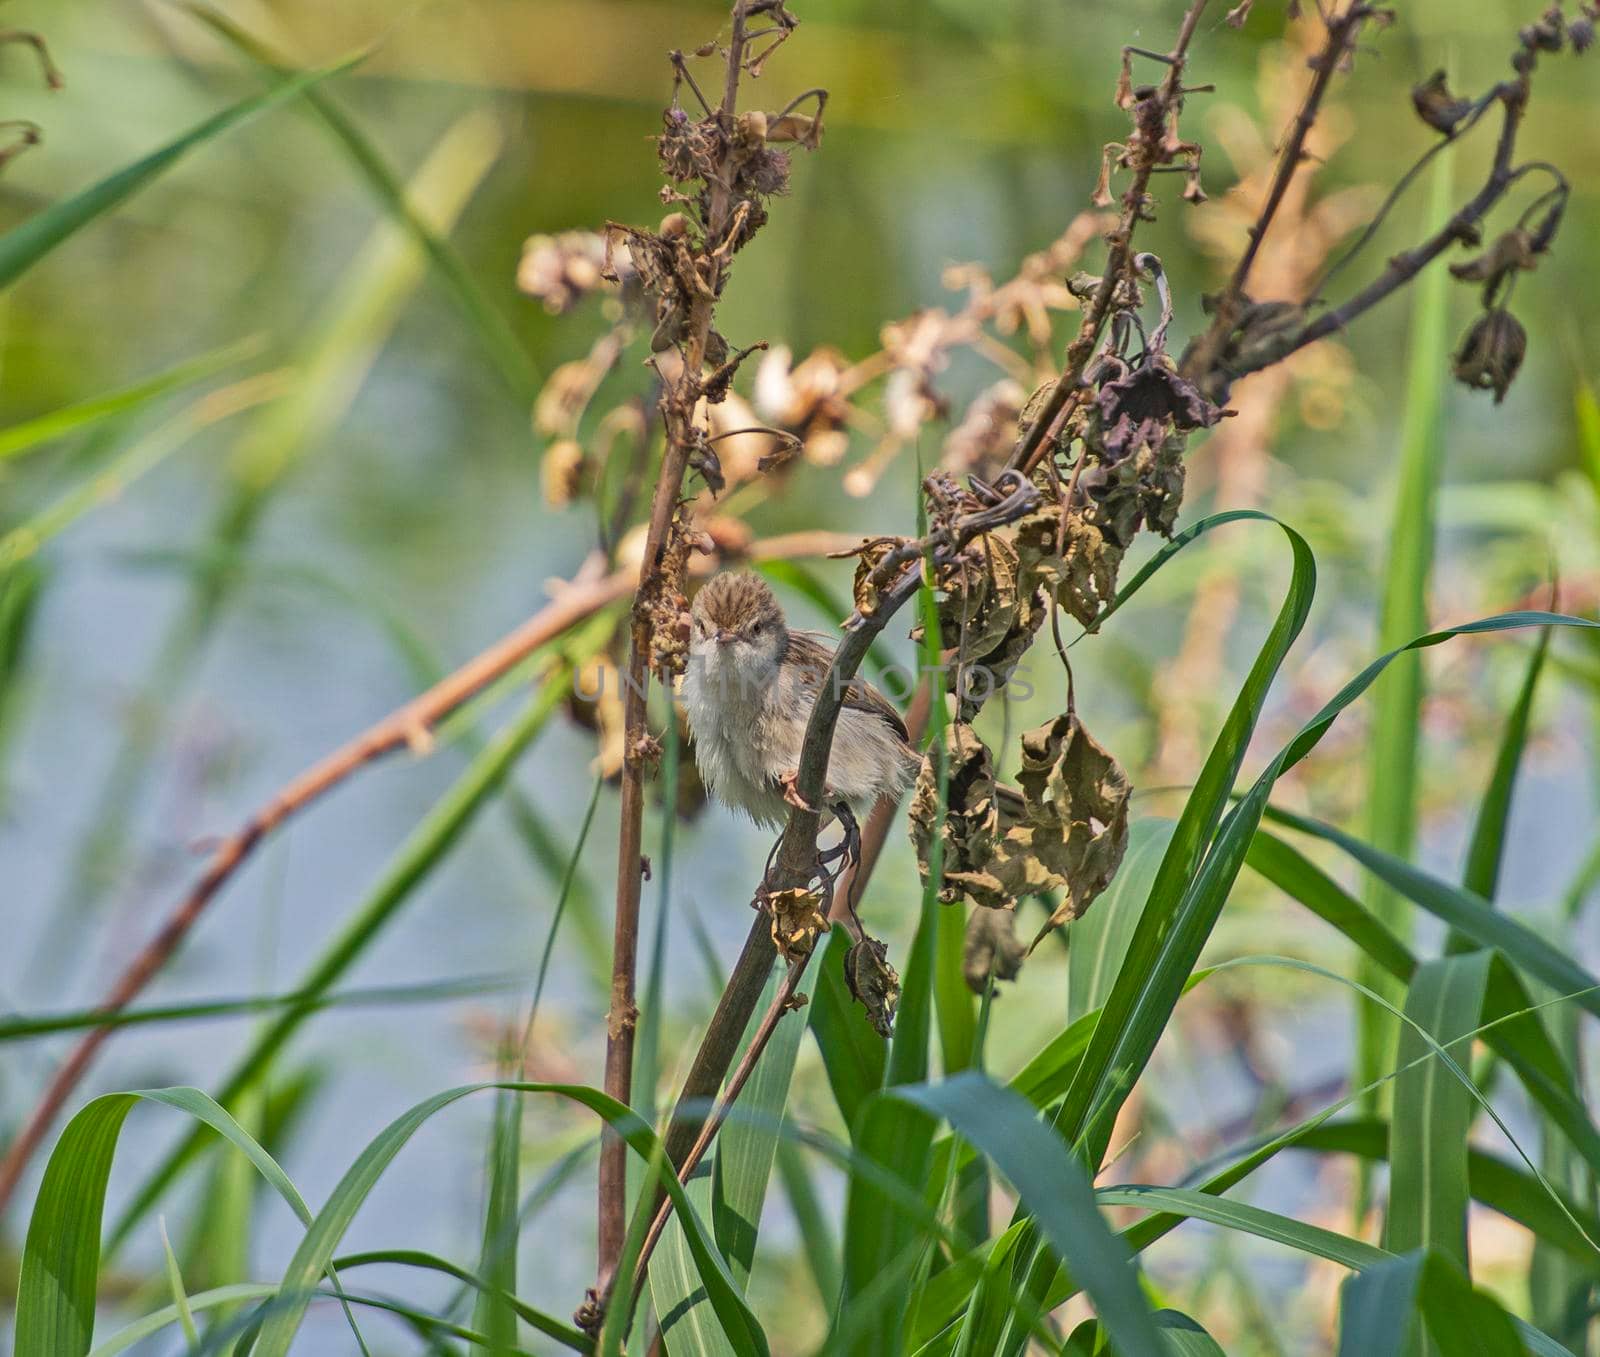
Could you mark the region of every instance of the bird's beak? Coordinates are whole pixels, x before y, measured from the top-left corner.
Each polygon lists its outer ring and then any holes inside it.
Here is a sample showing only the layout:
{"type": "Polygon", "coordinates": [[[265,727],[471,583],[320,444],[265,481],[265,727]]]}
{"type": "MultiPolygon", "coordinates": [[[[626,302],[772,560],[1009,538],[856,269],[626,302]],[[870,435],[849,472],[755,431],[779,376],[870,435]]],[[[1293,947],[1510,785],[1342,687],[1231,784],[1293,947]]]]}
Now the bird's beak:
{"type": "Polygon", "coordinates": [[[724,645],[733,642],[736,638],[736,632],[726,629],[719,629],[716,634],[716,639],[718,643],[724,645]]]}

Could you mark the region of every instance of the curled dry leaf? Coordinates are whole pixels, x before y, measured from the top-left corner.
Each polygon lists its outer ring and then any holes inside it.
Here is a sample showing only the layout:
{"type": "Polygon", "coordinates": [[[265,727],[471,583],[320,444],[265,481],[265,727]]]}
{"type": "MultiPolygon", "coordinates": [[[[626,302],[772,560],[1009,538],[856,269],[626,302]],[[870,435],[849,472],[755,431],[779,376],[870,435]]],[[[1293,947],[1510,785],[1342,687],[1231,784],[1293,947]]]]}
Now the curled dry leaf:
{"type": "Polygon", "coordinates": [[[945,820],[938,824],[938,777],[931,759],[925,760],[911,799],[910,816],[913,839],[924,881],[928,879],[936,831],[943,850],[940,900],[950,904],[965,896],[990,909],[1009,910],[1024,895],[1062,890],[1064,899],[1040,935],[1063,922],[1080,916],[1109,883],[1122,859],[1127,839],[1130,784],[1118,762],[1088,734],[1075,714],[1069,712],[1022,736],[1021,792],[996,785],[990,753],[970,726],[957,722],[946,729],[947,791],[945,820]]]}
{"type": "Polygon", "coordinates": [[[1212,427],[1222,416],[1221,409],[1206,399],[1194,384],[1180,376],[1164,355],[1158,355],[1101,384],[1094,401],[1096,416],[1086,435],[1103,463],[1115,463],[1145,447],[1159,447],[1170,432],[1212,427]]]}
{"type": "Polygon", "coordinates": [[[1476,282],[1494,282],[1509,273],[1521,270],[1533,270],[1536,266],[1536,249],[1533,235],[1522,227],[1504,232],[1482,253],[1470,260],[1450,265],[1450,273],[1457,279],[1476,282]]]}
{"type": "Polygon", "coordinates": [[[996,980],[1012,980],[1019,974],[1027,949],[1015,935],[1015,915],[1013,911],[980,908],[973,911],[966,928],[963,947],[963,974],[969,988],[981,995],[986,991],[991,977],[996,980]]]}
{"type": "Polygon", "coordinates": [[[853,597],[856,610],[863,618],[876,615],[881,603],[879,584],[874,578],[875,569],[890,553],[906,543],[909,539],[894,537],[881,537],[864,541],[856,553],[858,560],[853,583],[853,597]]]}
{"type": "Polygon", "coordinates": [[[992,908],[1004,908],[1010,903],[1002,883],[989,873],[1001,827],[991,754],[970,725],[959,721],[946,726],[944,738],[947,778],[945,817],[941,826],[938,820],[938,770],[931,755],[924,759],[910,799],[909,823],[923,881],[928,881],[935,832],[942,841],[941,902],[951,905],[967,895],[992,908]]]}
{"type": "MultiPolygon", "coordinates": [[[[1004,535],[996,531],[973,540],[960,557],[941,567],[937,587],[941,652],[954,653],[958,720],[971,721],[991,695],[1003,688],[1047,616],[1047,608],[1034,582],[1023,583],[1018,547],[1004,535]]],[[[920,626],[911,635],[920,641],[922,633],[920,626]]]]}
{"type": "Polygon", "coordinates": [[[785,961],[791,962],[810,956],[820,935],[828,930],[829,924],[823,909],[823,896],[802,888],[792,888],[771,893],[766,897],[773,944],[785,961]]]}
{"type": "Polygon", "coordinates": [[[1436,130],[1448,136],[1473,108],[1472,100],[1456,98],[1449,89],[1446,72],[1440,69],[1412,89],[1412,99],[1415,110],[1421,119],[1436,130]]]}
{"type": "Polygon", "coordinates": [[[1015,836],[1064,886],[1065,896],[1029,949],[1057,925],[1079,917],[1110,883],[1124,855],[1128,833],[1129,778],[1114,757],[1089,734],[1075,713],[1068,711],[1048,724],[1022,734],[1022,766],[1018,776],[1025,804],[1025,823],[1007,834],[1008,842],[1015,836]]]}
{"type": "Polygon", "coordinates": [[[1023,581],[1041,587],[1081,624],[1089,627],[1115,596],[1117,577],[1124,549],[1107,539],[1106,534],[1080,512],[1065,517],[1065,546],[1060,543],[1063,520],[1058,508],[1047,502],[1017,522],[1014,529],[1023,581]]]}
{"type": "MultiPolygon", "coordinates": [[[[960,665],[979,661],[997,647],[1016,621],[1019,559],[1015,547],[994,533],[973,540],[958,557],[940,566],[935,586],[942,651],[953,651],[960,665]]],[[[912,631],[913,639],[922,639],[920,626],[912,631]]]]}
{"type": "Polygon", "coordinates": [[[875,1031],[886,1040],[892,1036],[894,1019],[900,998],[900,982],[897,974],[887,961],[887,949],[884,943],[869,935],[865,935],[846,952],[844,969],[847,985],[853,998],[862,1004],[875,1031]]]}

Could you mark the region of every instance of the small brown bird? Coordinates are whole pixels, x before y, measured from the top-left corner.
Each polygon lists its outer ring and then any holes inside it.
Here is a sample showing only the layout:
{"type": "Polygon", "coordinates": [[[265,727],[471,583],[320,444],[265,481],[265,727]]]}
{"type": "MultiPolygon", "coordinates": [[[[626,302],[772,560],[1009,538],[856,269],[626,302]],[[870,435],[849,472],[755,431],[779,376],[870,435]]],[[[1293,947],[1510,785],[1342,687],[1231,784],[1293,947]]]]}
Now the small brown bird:
{"type": "MultiPolygon", "coordinates": [[[[693,601],[690,656],[681,688],[702,780],[718,800],[767,827],[785,823],[791,805],[799,804],[794,786],[807,722],[832,659],[832,650],[814,635],[789,629],[775,595],[764,581],[754,575],[725,573],[709,579],[693,601]]],[[[882,796],[902,793],[921,764],[898,712],[881,693],[857,677],[847,687],[832,746],[825,787],[826,809],[838,812],[851,831],[851,813],[864,816],[882,796]]]]}

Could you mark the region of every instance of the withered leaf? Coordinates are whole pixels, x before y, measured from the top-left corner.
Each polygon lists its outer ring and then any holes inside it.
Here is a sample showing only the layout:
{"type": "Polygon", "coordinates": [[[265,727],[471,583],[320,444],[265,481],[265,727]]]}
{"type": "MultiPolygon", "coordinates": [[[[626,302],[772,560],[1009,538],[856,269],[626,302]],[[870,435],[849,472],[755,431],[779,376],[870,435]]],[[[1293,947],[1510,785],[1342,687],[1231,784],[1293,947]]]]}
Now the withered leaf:
{"type": "Polygon", "coordinates": [[[1099,417],[1095,444],[1103,462],[1111,463],[1133,454],[1145,446],[1158,447],[1169,433],[1213,426],[1222,416],[1222,410],[1204,397],[1195,385],[1179,375],[1163,356],[1149,359],[1120,377],[1103,383],[1094,400],[1099,417]]]}
{"type": "Polygon", "coordinates": [[[1463,281],[1484,282],[1494,280],[1509,272],[1520,270],[1532,270],[1536,265],[1534,238],[1526,229],[1517,228],[1503,233],[1482,253],[1470,260],[1450,265],[1450,274],[1463,281]]]}
{"type": "Polygon", "coordinates": [[[1022,736],[1022,764],[1018,779],[1024,797],[1025,823],[1006,834],[1014,852],[1023,848],[1061,882],[1066,894],[1029,949],[1057,925],[1080,916],[1109,884],[1121,862],[1127,844],[1130,785],[1127,775],[1112,755],[1091,736],[1074,713],[1068,712],[1022,736]]]}
{"type": "Polygon", "coordinates": [[[790,113],[781,117],[769,115],[766,138],[770,142],[784,142],[795,143],[809,150],[815,150],[819,146],[823,128],[820,118],[800,113],[790,113]]]}
{"type": "Polygon", "coordinates": [[[791,962],[809,956],[814,949],[818,936],[829,928],[828,921],[822,907],[823,899],[820,894],[801,888],[792,888],[768,894],[767,900],[773,944],[784,959],[791,962]]]}
{"type": "Polygon", "coordinates": [[[856,553],[858,560],[853,586],[853,596],[856,609],[864,618],[875,615],[881,603],[878,586],[872,577],[873,571],[889,553],[905,543],[909,539],[883,537],[865,541],[856,553]]]}
{"type": "Polygon", "coordinates": [[[1456,126],[1473,108],[1472,100],[1454,98],[1449,89],[1445,70],[1439,69],[1412,89],[1412,99],[1415,110],[1421,119],[1439,132],[1447,134],[1453,132],[1456,126]]]}
{"type": "Polygon", "coordinates": [[[864,1005],[870,1022],[876,1032],[885,1039],[892,1037],[894,1019],[900,998],[900,982],[897,974],[887,961],[887,949],[884,943],[870,936],[864,936],[846,953],[844,969],[847,985],[853,998],[864,1005]]]}
{"type": "Polygon", "coordinates": [[[1123,548],[1108,539],[1099,525],[1089,522],[1081,511],[1066,516],[1066,538],[1064,550],[1057,547],[1062,520],[1058,509],[1047,503],[1017,522],[1015,537],[1023,582],[1041,585],[1078,623],[1088,627],[1114,597],[1123,548]]]}
{"type": "Polygon", "coordinates": [[[993,907],[1004,907],[1009,901],[1002,896],[999,882],[986,883],[983,879],[1001,828],[995,797],[995,782],[989,751],[969,724],[954,722],[946,726],[944,748],[947,767],[945,817],[941,827],[938,823],[938,771],[932,756],[925,757],[910,799],[909,820],[922,878],[927,883],[936,831],[942,844],[942,876],[939,898],[948,905],[968,894],[993,907]]]}
{"type": "Polygon", "coordinates": [[[991,975],[996,980],[1013,980],[1019,973],[1027,950],[1015,934],[1015,914],[1011,910],[979,908],[973,911],[966,928],[963,947],[963,974],[969,988],[981,995],[987,990],[991,975]]]}
{"type": "MultiPolygon", "coordinates": [[[[1012,544],[995,534],[974,540],[962,555],[939,569],[937,592],[941,650],[954,651],[960,664],[977,662],[997,647],[1014,625],[1018,609],[1018,555],[1012,544]]],[[[921,627],[913,630],[913,638],[921,640],[921,627]]]]}
{"type": "Polygon", "coordinates": [[[702,436],[691,448],[688,459],[688,466],[699,473],[714,498],[719,495],[726,489],[726,481],[719,458],[714,448],[702,436]]]}

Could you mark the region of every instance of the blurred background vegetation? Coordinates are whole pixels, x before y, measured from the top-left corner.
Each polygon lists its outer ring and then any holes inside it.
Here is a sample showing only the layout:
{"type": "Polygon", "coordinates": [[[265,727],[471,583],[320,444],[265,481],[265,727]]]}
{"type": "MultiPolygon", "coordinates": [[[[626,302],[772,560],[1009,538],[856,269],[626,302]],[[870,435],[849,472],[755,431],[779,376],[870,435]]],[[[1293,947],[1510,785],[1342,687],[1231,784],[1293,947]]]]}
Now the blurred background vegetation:
{"type": "MultiPolygon", "coordinates": [[[[592,505],[548,506],[529,411],[543,380],[605,329],[594,303],[555,317],[514,286],[526,236],[660,217],[652,136],[670,83],[665,52],[710,38],[727,19],[719,0],[256,0],[219,9],[297,68],[366,56],[320,88],[411,188],[417,209],[449,236],[489,314],[469,315],[450,280],[422,257],[323,120],[294,100],[213,142],[43,261],[0,299],[0,431],[224,350],[212,373],[84,431],[0,459],[0,549],[29,583],[9,596],[0,753],[0,1008],[31,1014],[90,1006],[196,872],[196,852],[310,762],[526,617],[598,540],[592,505]],[[84,484],[94,495],[56,520],[39,518],[84,484]]],[[[804,0],[801,29],[752,102],[825,85],[828,132],[735,270],[719,322],[731,339],[871,353],[884,321],[960,301],[940,281],[947,265],[980,260],[1001,280],[1087,208],[1103,145],[1127,127],[1111,98],[1121,44],[1168,45],[1178,0],[804,0]]],[[[321,1012],[275,1059],[259,1124],[308,1199],[319,1200],[368,1136],[422,1095],[485,1073],[526,996],[593,782],[594,736],[558,714],[517,770],[516,789],[366,942],[340,987],[423,986],[412,998],[321,1012]],[[501,994],[426,988],[484,976],[501,994]]],[[[1592,614],[1600,585],[1600,415],[1594,404],[1600,143],[1593,63],[1543,66],[1521,149],[1563,167],[1574,193],[1557,249],[1517,289],[1529,359],[1505,402],[1443,386],[1429,620],[1451,623],[1543,598],[1554,574],[1565,611],[1592,614]]],[[[1412,299],[1401,295],[1346,335],[1236,389],[1258,412],[1194,444],[1184,522],[1212,507],[1262,506],[1306,533],[1323,577],[1316,610],[1258,736],[1271,750],[1376,650],[1407,405],[1412,299]]],[[[0,176],[0,227],[8,228],[261,88],[261,70],[180,3],[14,0],[4,20],[46,35],[65,88],[47,92],[26,49],[0,47],[4,115],[40,123],[44,138],[0,176]]],[[[1079,708],[1132,773],[1143,817],[1192,776],[1283,589],[1278,542],[1242,527],[1201,543],[1075,663],[1079,708]]],[[[469,739],[368,771],[259,854],[144,998],[152,1004],[290,990],[460,767],[469,739]]],[[[1186,999],[1142,1091],[1139,1171],[1172,1173],[1299,1100],[1340,1090],[1353,1039],[1349,995],[1307,976],[1248,967],[1186,999]]],[[[1469,92],[1499,80],[1527,3],[1416,0],[1337,88],[1312,204],[1294,204],[1274,275],[1303,283],[1435,135],[1410,113],[1409,88],[1441,64],[1469,92]]],[[[1200,328],[1199,293],[1220,283],[1246,221],[1227,186],[1263,169],[1304,78],[1304,46],[1269,0],[1237,31],[1208,17],[1195,44],[1189,132],[1202,135],[1208,204],[1171,203],[1141,239],[1179,283],[1179,340],[1200,328]]],[[[1566,642],[1539,700],[1502,877],[1502,900],[1542,929],[1576,915],[1569,947],[1592,964],[1598,949],[1587,919],[1600,654],[1566,642]]],[[[767,837],[712,807],[677,831],[669,892],[646,887],[647,938],[666,909],[658,1070],[668,1090],[742,936],[767,837]]],[[[1340,1270],[1190,1224],[1148,1254],[1152,1273],[1234,1353],[1324,1351],[1340,1270]]],[[[1432,651],[1425,661],[1417,857],[1452,877],[1531,639],[1432,651]]],[[[599,1082],[616,805],[603,789],[529,1053],[531,1076],[599,1082]]],[[[481,1230],[487,1102],[429,1123],[355,1223],[350,1238],[471,1257],[481,1230]]],[[[545,1225],[523,1248],[521,1294],[565,1314],[592,1278],[592,1121],[530,1104],[522,1149],[529,1183],[548,1173],[545,1225]]],[[[909,531],[917,462],[936,459],[945,430],[934,425],[860,498],[841,495],[836,471],[808,465],[748,516],[755,530],[909,531]]],[[[264,1199],[252,1224],[212,1177],[165,1205],[196,1284],[280,1265],[299,1233],[290,1214],[264,1199]]],[[[216,1081],[250,1040],[250,1022],[136,1028],[118,1036],[85,1090],[216,1081]]],[[[808,1351],[827,1313],[797,1260],[804,1212],[775,1192],[753,1294],[782,1352],[808,1351]]],[[[1288,953],[1344,970],[1345,945],[1253,879],[1236,891],[1211,950],[1288,953]]],[[[1278,799],[1364,830],[1371,709],[1358,706],[1278,799]]],[[[1062,1023],[1065,953],[1045,948],[996,1008],[988,1063],[1005,1075],[1062,1023]]],[[[1264,1175],[1259,1200],[1346,1229],[1351,1185],[1341,1169],[1296,1165],[1264,1175]]],[[[919,886],[909,848],[896,833],[864,907],[898,951],[914,925],[919,886]]],[[[1528,1235],[1487,1214],[1473,1226],[1477,1275],[1525,1310],[1528,1235]]],[[[70,1037],[0,1050],[0,1140],[21,1121],[70,1037]]],[[[111,1188],[115,1205],[173,1141],[172,1124],[136,1118],[111,1188]]],[[[1006,716],[1019,729],[1060,710],[1061,676],[1043,646],[1028,659],[1039,695],[1006,716]]],[[[811,1046],[803,1047],[793,1115],[832,1128],[837,1119],[811,1046]]],[[[1371,247],[1373,262],[1414,240],[1429,208],[1424,180],[1371,247]]],[[[158,1270],[160,1237],[143,1228],[116,1264],[130,1293],[158,1270]]],[[[608,378],[596,411],[647,393],[640,347],[608,378]]],[[[968,354],[942,380],[956,411],[997,374],[968,354]]],[[[1448,335],[1466,329],[1477,289],[1450,285],[1448,335]]],[[[29,1186],[0,1225],[0,1252],[19,1247],[29,1186]]],[[[1454,156],[1456,183],[1479,183],[1487,141],[1454,156]]],[[[791,591],[791,616],[823,628],[837,622],[791,591]]],[[[846,598],[848,562],[817,569],[846,598]]],[[[341,1341],[332,1307],[306,1331],[341,1341]]]]}

